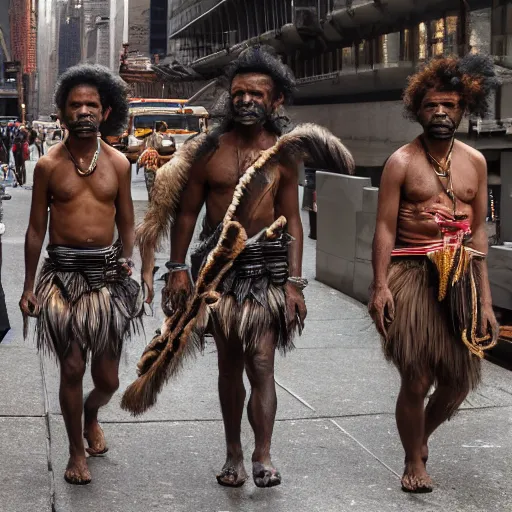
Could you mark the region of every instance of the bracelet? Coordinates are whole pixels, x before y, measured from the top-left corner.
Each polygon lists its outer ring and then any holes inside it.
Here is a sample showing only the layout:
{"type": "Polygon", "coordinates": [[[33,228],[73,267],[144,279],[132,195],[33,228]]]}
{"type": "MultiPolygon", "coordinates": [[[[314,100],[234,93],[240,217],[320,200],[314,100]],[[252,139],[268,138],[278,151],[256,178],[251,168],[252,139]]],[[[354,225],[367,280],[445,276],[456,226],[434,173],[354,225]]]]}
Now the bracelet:
{"type": "Polygon", "coordinates": [[[121,257],[123,258],[119,258],[118,261],[121,265],[125,265],[129,268],[133,268],[135,267],[135,263],[133,262],[132,258],[129,257],[125,258],[121,257]]]}
{"type": "Polygon", "coordinates": [[[306,288],[308,284],[308,280],[306,278],[300,277],[288,277],[288,282],[297,288],[302,291],[302,290],[306,288]]]}
{"type": "Polygon", "coordinates": [[[168,270],[184,270],[189,268],[189,266],[185,263],[180,263],[169,261],[165,263],[165,265],[168,270]]]}

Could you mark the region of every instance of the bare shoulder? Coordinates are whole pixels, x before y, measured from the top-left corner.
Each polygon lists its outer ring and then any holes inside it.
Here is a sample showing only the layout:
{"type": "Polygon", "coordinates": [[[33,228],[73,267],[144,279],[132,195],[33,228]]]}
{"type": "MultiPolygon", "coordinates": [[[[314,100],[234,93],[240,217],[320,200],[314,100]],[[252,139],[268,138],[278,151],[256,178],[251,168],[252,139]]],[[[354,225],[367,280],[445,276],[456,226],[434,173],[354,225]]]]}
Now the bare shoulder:
{"type": "Polygon", "coordinates": [[[459,148],[466,153],[470,160],[475,166],[479,170],[486,170],[486,162],[485,158],[481,152],[469,145],[461,141],[456,140],[455,145],[459,148]]]}
{"type": "Polygon", "coordinates": [[[101,146],[114,166],[118,174],[125,175],[131,172],[131,166],[128,160],[121,152],[110,146],[102,141],[101,146]]]}
{"type": "Polygon", "coordinates": [[[393,178],[404,177],[410,167],[410,165],[414,158],[418,153],[417,141],[414,141],[401,147],[392,154],[386,161],[383,171],[383,176],[392,176],[393,178]]]}
{"type": "Polygon", "coordinates": [[[49,177],[53,171],[59,167],[62,163],[63,159],[65,156],[63,148],[61,144],[52,147],[51,154],[49,153],[39,158],[35,166],[34,171],[34,176],[39,178],[44,177],[49,177]]]}

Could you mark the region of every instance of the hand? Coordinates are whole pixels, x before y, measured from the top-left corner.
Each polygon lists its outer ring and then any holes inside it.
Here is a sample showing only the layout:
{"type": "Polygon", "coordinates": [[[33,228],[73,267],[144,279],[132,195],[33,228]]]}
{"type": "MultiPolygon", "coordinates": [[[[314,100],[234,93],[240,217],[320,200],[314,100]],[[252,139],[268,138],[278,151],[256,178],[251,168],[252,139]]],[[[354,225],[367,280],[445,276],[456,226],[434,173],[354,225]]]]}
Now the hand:
{"type": "Polygon", "coordinates": [[[162,309],[167,316],[171,316],[176,310],[183,309],[192,289],[188,269],[178,271],[170,272],[167,281],[166,285],[162,290],[162,309]]]}
{"type": "Polygon", "coordinates": [[[393,297],[387,285],[383,286],[376,286],[372,285],[370,300],[368,306],[368,310],[375,324],[378,331],[383,337],[387,337],[387,328],[386,323],[390,323],[394,320],[395,308],[393,297]]]}
{"type": "Polygon", "coordinates": [[[288,323],[290,328],[294,328],[297,324],[300,332],[304,327],[304,322],[307,315],[307,309],[304,296],[301,290],[291,283],[288,282],[285,286],[285,291],[288,323]]]}
{"type": "Polygon", "coordinates": [[[480,313],[481,327],[481,335],[484,336],[490,332],[494,340],[498,336],[499,332],[499,325],[497,321],[491,304],[482,305],[480,313]]]}
{"type": "Polygon", "coordinates": [[[21,310],[24,315],[32,317],[37,317],[39,314],[40,308],[36,297],[31,289],[24,291],[19,304],[21,310]]]}

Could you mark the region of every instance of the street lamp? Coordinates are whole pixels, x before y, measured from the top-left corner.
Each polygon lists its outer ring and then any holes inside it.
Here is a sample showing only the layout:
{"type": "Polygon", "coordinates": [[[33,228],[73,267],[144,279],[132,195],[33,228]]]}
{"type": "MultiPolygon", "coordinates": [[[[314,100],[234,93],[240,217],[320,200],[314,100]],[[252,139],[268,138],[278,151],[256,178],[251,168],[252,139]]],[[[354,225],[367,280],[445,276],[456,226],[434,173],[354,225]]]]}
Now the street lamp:
{"type": "Polygon", "coordinates": [[[22,114],[22,118],[21,120],[23,125],[25,124],[25,120],[26,106],[23,102],[21,105],[22,114]]]}

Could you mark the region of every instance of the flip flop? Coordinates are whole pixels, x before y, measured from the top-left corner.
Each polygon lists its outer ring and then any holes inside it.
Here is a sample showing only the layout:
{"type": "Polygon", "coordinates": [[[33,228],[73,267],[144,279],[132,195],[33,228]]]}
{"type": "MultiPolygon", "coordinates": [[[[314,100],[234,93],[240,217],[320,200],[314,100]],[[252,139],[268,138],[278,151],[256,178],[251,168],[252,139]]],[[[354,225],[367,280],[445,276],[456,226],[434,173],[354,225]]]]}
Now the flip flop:
{"type": "Polygon", "coordinates": [[[273,487],[281,484],[281,476],[278,470],[270,466],[266,466],[256,461],[253,465],[253,476],[254,482],[257,487],[264,488],[273,487]]]}
{"type": "Polygon", "coordinates": [[[229,467],[222,469],[221,473],[215,476],[219,485],[227,487],[239,488],[244,484],[247,479],[248,478],[238,481],[238,473],[234,466],[229,466],[229,467]],[[233,477],[235,482],[234,484],[227,483],[221,479],[226,477],[233,477]]]}
{"type": "MultiPolygon", "coordinates": [[[[90,447],[85,448],[86,452],[92,457],[98,457],[102,456],[108,452],[109,449],[106,445],[102,451],[95,450],[90,447]]],[[[83,435],[85,440],[86,438],[88,445],[91,445],[87,436],[88,432],[84,430],[83,435]]],[[[100,426],[101,433],[102,432],[103,433],[103,437],[104,437],[104,433],[100,426]]]]}
{"type": "Polygon", "coordinates": [[[65,472],[64,477],[65,481],[69,484],[74,485],[86,485],[90,483],[91,483],[92,479],[91,478],[83,480],[81,479],[68,477],[65,472]]]}

